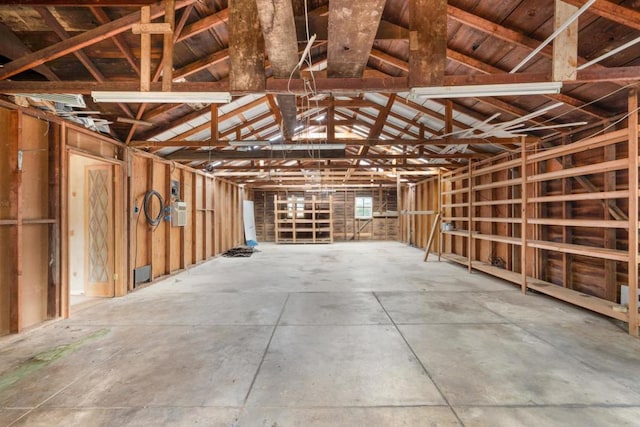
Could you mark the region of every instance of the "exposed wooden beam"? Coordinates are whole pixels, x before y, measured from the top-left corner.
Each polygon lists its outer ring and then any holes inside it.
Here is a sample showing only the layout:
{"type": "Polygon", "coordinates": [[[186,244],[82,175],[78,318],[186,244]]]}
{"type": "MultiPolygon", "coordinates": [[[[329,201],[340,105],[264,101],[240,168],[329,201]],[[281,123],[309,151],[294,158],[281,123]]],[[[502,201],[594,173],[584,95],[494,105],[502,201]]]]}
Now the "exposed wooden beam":
{"type": "MultiPolygon", "coordinates": [[[[507,73],[507,71],[498,68],[471,57],[452,49],[447,49],[447,55],[448,59],[455,62],[484,74],[496,74],[507,73]]],[[[573,107],[579,108],[586,113],[596,118],[601,119],[608,117],[609,113],[591,105],[586,105],[586,102],[564,94],[551,94],[543,96],[549,99],[557,100],[573,107]]]]}
{"type": "MultiPolygon", "coordinates": [[[[473,145],[493,143],[494,144],[503,144],[518,143],[521,138],[454,138],[432,139],[339,139],[309,139],[297,140],[296,143],[322,143],[326,142],[358,146],[383,146],[402,145],[411,146],[432,145],[437,146],[460,145],[473,145]]],[[[199,141],[176,139],[164,141],[155,141],[141,140],[131,141],[130,146],[137,147],[224,147],[229,145],[227,141],[220,140],[217,144],[209,140],[199,141]]],[[[230,135],[235,132],[235,128],[223,132],[220,136],[225,137],[230,135]]],[[[263,145],[271,142],[263,140],[255,140],[255,145],[263,145]]],[[[266,114],[258,117],[259,121],[264,119],[266,114]]],[[[535,137],[528,140],[531,141],[537,140],[535,137]]],[[[251,123],[253,119],[247,122],[251,123]]]]}
{"type": "MultiPolygon", "coordinates": [[[[0,24],[0,55],[12,60],[28,55],[33,53],[8,27],[1,23],[0,24]]],[[[34,71],[39,73],[51,81],[60,81],[59,77],[45,65],[41,65],[34,67],[34,71]]]]}
{"type": "MultiPolygon", "coordinates": [[[[95,90],[118,91],[140,91],[139,81],[128,81],[108,81],[103,83],[80,81],[69,81],[52,83],[35,81],[0,81],[0,93],[73,93],[88,94],[95,90]]],[[[386,93],[406,92],[409,88],[407,78],[403,77],[389,77],[385,78],[373,77],[360,79],[346,78],[317,78],[315,82],[318,93],[352,93],[356,91],[364,91],[386,93]]],[[[486,75],[473,74],[445,76],[445,86],[544,82],[550,80],[550,73],[518,73],[516,74],[486,75]]],[[[640,66],[631,66],[627,67],[603,68],[597,70],[586,69],[578,71],[577,81],[568,82],[569,84],[615,82],[636,82],[640,73],[640,66]]],[[[301,79],[267,79],[266,93],[283,94],[293,92],[301,95],[305,93],[305,81],[301,79]]],[[[177,92],[229,91],[229,82],[224,80],[216,82],[192,82],[174,83],[173,90],[177,92]]],[[[151,82],[151,90],[161,90],[161,83],[151,82]]],[[[248,93],[234,91],[233,95],[243,95],[248,93]]]]}
{"type": "MultiPolygon", "coordinates": [[[[315,150],[305,149],[296,149],[287,151],[258,150],[244,151],[229,150],[179,151],[165,156],[168,160],[185,161],[212,160],[253,160],[276,159],[288,160],[307,159],[337,159],[352,160],[362,158],[359,154],[346,153],[344,149],[315,150]]],[[[364,158],[373,160],[414,159],[454,159],[485,158],[487,155],[472,153],[438,154],[432,153],[422,155],[418,153],[410,153],[401,155],[385,154],[371,154],[364,158]]]]}
{"type": "MultiPolygon", "coordinates": [[[[640,31],[640,12],[636,9],[631,9],[631,8],[619,5],[611,1],[605,0],[597,0],[589,9],[590,12],[609,20],[640,31]]],[[[564,0],[568,3],[579,7],[585,4],[587,0],[564,0]]]]}
{"type": "MultiPolygon", "coordinates": [[[[526,49],[531,50],[536,49],[540,44],[542,40],[529,37],[524,34],[483,18],[451,5],[447,6],[448,17],[462,24],[483,32],[489,35],[526,49]]],[[[553,50],[551,46],[546,46],[540,51],[540,55],[550,59],[553,58],[553,50]]],[[[600,71],[607,68],[595,63],[592,67],[600,71]]],[[[583,58],[578,56],[578,65],[588,62],[583,58]]],[[[580,7],[584,2],[579,0],[566,1],[573,4],[577,1],[580,7]]],[[[596,10],[594,8],[598,3],[597,1],[588,11],[596,10]]],[[[605,3],[611,3],[607,1],[602,1],[605,3]]]]}
{"type": "Polygon", "coordinates": [[[229,46],[230,70],[229,80],[231,90],[263,92],[265,88],[265,51],[264,40],[260,25],[257,6],[255,0],[229,0],[229,46]]]}
{"type": "MultiPolygon", "coordinates": [[[[298,60],[298,50],[293,11],[291,0],[256,0],[261,27],[265,42],[265,47],[274,77],[283,79],[296,78],[300,75],[297,68],[298,60]]],[[[294,135],[297,124],[297,112],[295,95],[287,95],[283,93],[277,96],[277,102],[282,114],[282,130],[284,139],[289,139],[294,135]]]]}
{"type": "Polygon", "coordinates": [[[447,0],[409,0],[409,27],[410,31],[409,46],[409,87],[428,86],[440,86],[444,84],[444,76],[446,64],[447,30],[447,0]]]}
{"type": "Polygon", "coordinates": [[[165,33],[163,37],[163,52],[162,65],[163,69],[162,76],[162,91],[171,91],[173,78],[173,56],[174,48],[173,50],[174,43],[173,43],[175,24],[175,0],[164,0],[165,4],[165,11],[164,22],[170,26],[171,32],[169,33],[165,33]]]}
{"type": "Polygon", "coordinates": [[[229,9],[225,8],[214,14],[205,17],[184,27],[180,35],[176,40],[176,44],[193,37],[201,33],[219,26],[225,25],[228,21],[229,17],[229,9]]]}
{"type": "MultiPolygon", "coordinates": [[[[409,30],[403,27],[381,19],[374,36],[374,40],[405,40],[409,38],[409,30]]],[[[329,40],[329,17],[325,15],[320,15],[309,13],[309,34],[316,34],[316,42],[329,40]]],[[[303,43],[307,41],[306,32],[306,24],[304,16],[295,16],[296,23],[297,37],[299,42],[303,43]]]]}
{"type": "MultiPolygon", "coordinates": [[[[578,40],[578,21],[575,20],[553,40],[552,77],[554,81],[559,81],[574,80],[577,74],[578,40]]],[[[569,4],[562,0],[555,0],[554,28],[557,29],[570,19],[572,15],[579,11],[577,7],[569,4]]]]}
{"type": "Polygon", "coordinates": [[[350,0],[332,0],[329,4],[327,63],[327,77],[351,77],[360,78],[364,73],[376,32],[380,22],[384,6],[386,0],[376,0],[364,2],[354,2],[350,0]]]}
{"type": "MultiPolygon", "coordinates": [[[[140,12],[135,12],[128,15],[72,37],[56,44],[24,56],[4,65],[0,70],[0,80],[6,79],[36,66],[76,51],[118,34],[120,34],[131,29],[135,24],[139,22],[141,16],[140,12]]],[[[155,18],[164,15],[164,6],[151,6],[151,17],[155,18]]],[[[198,0],[179,0],[176,4],[176,9],[184,7],[198,0]]]]}
{"type": "MultiPolygon", "coordinates": [[[[140,75],[140,67],[139,63],[137,59],[131,50],[127,45],[124,39],[121,34],[112,36],[112,41],[120,51],[136,73],[136,74],[140,75]]],[[[111,20],[101,7],[92,6],[89,8],[100,24],[103,25],[108,24],[111,20]]]]}
{"type": "MultiPolygon", "coordinates": [[[[62,26],[48,9],[43,7],[35,7],[34,9],[38,12],[45,22],[58,36],[62,40],[68,40],[70,37],[66,30],[62,26]]],[[[107,79],[89,57],[82,50],[78,50],[73,53],[76,57],[96,80],[100,83],[104,83],[107,79]]],[[[133,117],[133,114],[130,108],[124,103],[118,103],[119,108],[129,117],[133,117]]]]}
{"type": "MultiPolygon", "coordinates": [[[[205,56],[174,71],[174,78],[177,79],[184,78],[197,73],[209,67],[225,61],[229,58],[229,49],[224,49],[205,56]]],[[[259,91],[264,91],[264,87],[263,89],[259,91]]],[[[229,89],[231,89],[230,85],[229,89]]],[[[231,79],[230,84],[231,86],[231,79]]]]}
{"type": "MultiPolygon", "coordinates": [[[[239,171],[254,170],[258,169],[263,170],[293,170],[300,171],[301,168],[308,169],[329,169],[335,171],[346,171],[351,165],[338,163],[334,160],[318,160],[311,164],[295,165],[271,164],[273,161],[263,165],[254,167],[250,165],[232,165],[224,164],[216,167],[215,171],[239,171]]],[[[417,163],[406,165],[406,169],[417,170],[429,169],[442,167],[445,168],[459,167],[459,164],[444,163],[432,164],[417,163]]],[[[393,164],[382,164],[376,165],[376,169],[388,170],[401,169],[401,167],[393,164]]],[[[369,170],[371,166],[361,167],[361,170],[369,170]]]]}

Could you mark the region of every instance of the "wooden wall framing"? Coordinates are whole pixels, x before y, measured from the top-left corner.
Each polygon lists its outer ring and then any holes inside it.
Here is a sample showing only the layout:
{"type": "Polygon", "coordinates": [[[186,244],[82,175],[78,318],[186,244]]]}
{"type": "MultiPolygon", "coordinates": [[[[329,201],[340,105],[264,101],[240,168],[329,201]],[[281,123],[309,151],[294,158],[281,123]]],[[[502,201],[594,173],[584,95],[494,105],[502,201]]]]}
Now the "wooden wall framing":
{"type": "Polygon", "coordinates": [[[242,222],[242,207],[244,189],[230,182],[125,146],[109,138],[55,118],[50,120],[40,112],[26,109],[0,107],[0,127],[7,130],[0,138],[0,179],[4,184],[0,188],[0,312],[0,335],[16,333],[50,319],[69,316],[69,232],[67,199],[70,175],[69,155],[77,155],[112,165],[114,190],[113,206],[116,237],[114,244],[114,288],[116,296],[122,296],[133,289],[133,268],[151,263],[154,278],[168,275],[215,256],[244,242],[242,222]],[[134,206],[140,207],[139,195],[153,188],[170,201],[171,180],[178,181],[181,199],[188,203],[187,227],[173,227],[165,220],[153,231],[134,213],[134,206]]]}
{"type": "MultiPolygon", "coordinates": [[[[368,240],[398,240],[398,221],[396,203],[396,192],[387,188],[381,188],[372,190],[337,190],[331,193],[333,209],[333,241],[368,240]],[[355,197],[372,197],[373,205],[374,217],[370,220],[359,220],[355,218],[355,211],[354,207],[355,197]]],[[[290,196],[302,198],[306,197],[304,191],[266,191],[254,189],[252,193],[254,203],[257,238],[263,242],[275,242],[275,234],[274,195],[281,199],[285,199],[290,196]]],[[[312,198],[308,194],[306,198],[312,198]]]]}
{"type": "MultiPolygon", "coordinates": [[[[521,152],[506,153],[444,174],[438,179],[434,178],[403,190],[403,208],[435,209],[440,198],[443,224],[451,224],[451,230],[440,229],[440,254],[445,258],[518,284],[524,292],[531,289],[628,323],[629,334],[638,336],[639,331],[637,290],[638,286],[638,125],[636,97],[634,92],[630,97],[630,124],[628,128],[605,133],[575,142],[552,147],[523,143],[521,152]],[[620,305],[622,284],[628,287],[628,305],[620,305]]],[[[427,218],[416,218],[403,221],[402,240],[409,243],[414,235],[416,246],[425,247],[427,218]]]]}

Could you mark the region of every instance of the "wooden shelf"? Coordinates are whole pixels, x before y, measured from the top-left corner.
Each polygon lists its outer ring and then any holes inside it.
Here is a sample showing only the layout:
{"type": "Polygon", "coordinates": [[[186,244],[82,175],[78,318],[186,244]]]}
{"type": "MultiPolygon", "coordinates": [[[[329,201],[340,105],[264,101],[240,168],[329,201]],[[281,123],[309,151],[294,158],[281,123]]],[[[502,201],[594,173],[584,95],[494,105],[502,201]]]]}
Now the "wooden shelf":
{"type": "Polygon", "coordinates": [[[612,260],[624,262],[628,262],[629,259],[628,252],[619,250],[609,249],[573,244],[557,242],[552,242],[536,240],[527,240],[527,246],[533,248],[542,249],[572,254],[612,260]]]}
{"type": "Polygon", "coordinates": [[[332,216],[333,206],[332,198],[320,200],[313,195],[311,199],[295,198],[278,200],[274,195],[275,229],[275,239],[276,243],[290,243],[294,244],[299,243],[303,244],[312,243],[329,243],[333,242],[333,223],[332,216]],[[283,204],[288,209],[282,209],[283,204]]]}
{"type": "Polygon", "coordinates": [[[522,241],[520,237],[513,237],[497,235],[478,233],[480,232],[474,232],[471,236],[475,239],[486,240],[494,242],[498,242],[510,244],[515,245],[522,245],[522,241]]]}
{"type": "Polygon", "coordinates": [[[469,232],[465,230],[452,230],[448,231],[442,231],[443,234],[453,235],[454,236],[469,237],[469,232]]]}

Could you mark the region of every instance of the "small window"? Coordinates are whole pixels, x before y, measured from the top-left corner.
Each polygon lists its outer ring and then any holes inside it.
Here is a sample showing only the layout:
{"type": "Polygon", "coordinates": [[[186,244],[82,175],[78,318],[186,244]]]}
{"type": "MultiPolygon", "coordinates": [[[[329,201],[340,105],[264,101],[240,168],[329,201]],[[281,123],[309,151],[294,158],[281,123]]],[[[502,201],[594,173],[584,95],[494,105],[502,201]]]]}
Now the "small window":
{"type": "Polygon", "coordinates": [[[372,218],[372,197],[355,197],[355,218],[360,219],[368,219],[372,218]]]}
{"type": "Polygon", "coordinates": [[[287,204],[287,218],[294,218],[294,210],[297,218],[304,218],[304,199],[299,197],[289,196],[287,199],[288,203],[287,204]]]}

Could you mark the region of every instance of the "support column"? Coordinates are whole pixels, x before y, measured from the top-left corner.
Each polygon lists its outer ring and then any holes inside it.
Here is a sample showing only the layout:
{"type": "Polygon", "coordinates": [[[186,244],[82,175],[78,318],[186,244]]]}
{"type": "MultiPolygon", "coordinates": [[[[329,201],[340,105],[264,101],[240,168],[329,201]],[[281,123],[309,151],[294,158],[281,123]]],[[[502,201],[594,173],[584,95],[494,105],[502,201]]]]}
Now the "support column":
{"type": "Polygon", "coordinates": [[[629,139],[628,146],[629,156],[629,256],[628,293],[629,291],[629,334],[635,336],[639,336],[638,325],[638,269],[638,230],[639,226],[638,217],[638,193],[639,189],[638,180],[639,155],[638,144],[638,93],[636,88],[629,91],[628,107],[629,115],[628,119],[629,139]]]}

